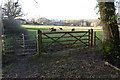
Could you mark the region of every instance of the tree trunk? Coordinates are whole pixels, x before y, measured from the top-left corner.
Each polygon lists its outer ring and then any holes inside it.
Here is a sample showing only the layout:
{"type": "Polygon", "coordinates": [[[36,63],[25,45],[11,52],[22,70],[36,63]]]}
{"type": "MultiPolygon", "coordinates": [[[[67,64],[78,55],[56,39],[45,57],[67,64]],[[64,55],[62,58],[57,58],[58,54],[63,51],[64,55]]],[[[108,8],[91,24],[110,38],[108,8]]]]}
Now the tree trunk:
{"type": "Polygon", "coordinates": [[[107,52],[104,56],[103,54],[103,59],[104,59],[110,63],[120,68],[120,53],[119,40],[120,42],[119,37],[119,31],[117,23],[117,18],[115,14],[115,9],[114,2],[99,2],[99,6],[100,14],[101,23],[103,24],[103,30],[104,38],[104,42],[102,46],[103,50],[105,50],[107,52]]]}
{"type": "Polygon", "coordinates": [[[114,50],[118,50],[119,48],[119,31],[117,23],[117,18],[115,13],[115,9],[114,2],[100,2],[98,3],[100,12],[101,23],[103,24],[103,28],[104,42],[106,42],[110,41],[110,42],[113,46],[112,50],[113,49],[114,50]]]}

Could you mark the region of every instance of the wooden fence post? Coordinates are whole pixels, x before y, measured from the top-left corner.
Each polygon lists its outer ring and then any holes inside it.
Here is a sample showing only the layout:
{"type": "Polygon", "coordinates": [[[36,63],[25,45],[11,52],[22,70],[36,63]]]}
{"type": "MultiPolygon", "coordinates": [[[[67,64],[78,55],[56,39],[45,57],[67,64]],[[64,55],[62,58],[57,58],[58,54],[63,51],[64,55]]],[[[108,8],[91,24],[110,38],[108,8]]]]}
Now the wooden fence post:
{"type": "Polygon", "coordinates": [[[5,55],[5,39],[4,41],[5,35],[1,35],[2,40],[1,43],[2,47],[1,45],[2,50],[2,54],[5,55]]]}
{"type": "Polygon", "coordinates": [[[39,55],[41,55],[42,49],[42,33],[39,29],[37,32],[37,51],[39,55]]]}
{"type": "Polygon", "coordinates": [[[89,32],[89,46],[93,46],[93,29],[91,29],[87,32],[89,32]]]}
{"type": "Polygon", "coordinates": [[[94,46],[96,46],[96,32],[94,32],[94,46]]]}
{"type": "Polygon", "coordinates": [[[25,55],[25,36],[26,35],[22,34],[22,39],[23,45],[22,43],[23,47],[23,52],[25,55]]]}

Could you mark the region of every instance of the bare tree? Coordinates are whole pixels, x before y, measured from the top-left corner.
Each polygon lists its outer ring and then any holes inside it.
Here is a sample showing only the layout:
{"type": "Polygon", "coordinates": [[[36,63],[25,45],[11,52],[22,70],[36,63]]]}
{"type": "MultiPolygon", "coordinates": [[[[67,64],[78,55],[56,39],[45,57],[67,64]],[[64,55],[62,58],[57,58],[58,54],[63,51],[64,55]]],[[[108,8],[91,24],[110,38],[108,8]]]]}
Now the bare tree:
{"type": "Polygon", "coordinates": [[[2,8],[3,13],[3,17],[12,18],[20,17],[23,16],[22,9],[18,2],[19,1],[15,2],[12,0],[7,0],[7,1],[2,8]]]}

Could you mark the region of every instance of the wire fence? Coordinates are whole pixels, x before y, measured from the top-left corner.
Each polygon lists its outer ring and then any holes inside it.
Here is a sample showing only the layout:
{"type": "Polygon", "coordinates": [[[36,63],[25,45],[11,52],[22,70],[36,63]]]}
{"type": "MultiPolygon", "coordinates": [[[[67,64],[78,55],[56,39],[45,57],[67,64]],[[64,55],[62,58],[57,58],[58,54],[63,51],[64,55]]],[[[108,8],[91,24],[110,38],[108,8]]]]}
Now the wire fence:
{"type": "Polygon", "coordinates": [[[5,54],[9,53],[13,54],[11,53],[22,54],[32,54],[37,52],[36,48],[37,50],[36,45],[36,40],[31,40],[29,35],[22,34],[20,35],[4,35],[0,36],[2,37],[2,53],[5,54]]]}

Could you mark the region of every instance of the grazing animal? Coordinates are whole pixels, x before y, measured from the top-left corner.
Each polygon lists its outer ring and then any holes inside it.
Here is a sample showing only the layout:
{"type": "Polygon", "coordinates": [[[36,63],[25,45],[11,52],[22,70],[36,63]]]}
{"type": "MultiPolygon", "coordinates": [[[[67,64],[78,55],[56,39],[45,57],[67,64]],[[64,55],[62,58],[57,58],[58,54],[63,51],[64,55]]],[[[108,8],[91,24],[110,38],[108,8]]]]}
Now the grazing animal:
{"type": "Polygon", "coordinates": [[[60,28],[58,29],[62,30],[64,29],[60,28]]]}
{"type": "Polygon", "coordinates": [[[48,29],[52,31],[50,32],[55,31],[56,31],[56,29],[52,27],[53,28],[50,28],[48,29]]]}
{"type": "Polygon", "coordinates": [[[75,31],[74,27],[71,31],[75,31]]]}
{"type": "Polygon", "coordinates": [[[56,29],[51,29],[51,33],[53,31],[56,31],[56,29]]]}

